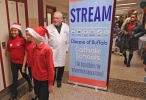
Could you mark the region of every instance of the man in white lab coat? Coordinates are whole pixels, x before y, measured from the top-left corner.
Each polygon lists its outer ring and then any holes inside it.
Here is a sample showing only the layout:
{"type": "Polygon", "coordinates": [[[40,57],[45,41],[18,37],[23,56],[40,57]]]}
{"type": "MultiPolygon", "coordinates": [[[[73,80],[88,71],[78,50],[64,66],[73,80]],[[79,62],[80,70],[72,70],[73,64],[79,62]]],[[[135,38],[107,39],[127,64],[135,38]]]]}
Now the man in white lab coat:
{"type": "Polygon", "coordinates": [[[56,72],[54,80],[54,82],[56,78],[57,82],[57,86],[58,88],[61,87],[61,82],[64,71],[65,62],[66,58],[66,53],[68,52],[69,46],[69,26],[61,21],[63,21],[63,16],[61,12],[55,12],[53,18],[53,24],[50,25],[46,27],[49,32],[50,38],[50,39],[48,43],[51,48],[52,48],[53,52],[53,57],[55,69],[55,74],[56,72]]]}

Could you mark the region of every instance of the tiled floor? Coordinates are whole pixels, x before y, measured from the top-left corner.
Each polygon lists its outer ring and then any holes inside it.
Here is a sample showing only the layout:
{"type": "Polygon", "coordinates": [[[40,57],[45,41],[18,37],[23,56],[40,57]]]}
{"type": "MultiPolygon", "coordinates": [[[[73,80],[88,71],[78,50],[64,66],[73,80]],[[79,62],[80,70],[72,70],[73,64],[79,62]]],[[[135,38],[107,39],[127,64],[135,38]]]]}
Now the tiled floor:
{"type": "MultiPolygon", "coordinates": [[[[83,87],[79,86],[75,86],[68,84],[64,84],[63,82],[62,87],[63,88],[57,88],[55,85],[54,90],[55,91],[51,94],[50,95],[50,99],[48,100],[139,100],[141,99],[125,96],[113,93],[101,91],[100,90],[96,92],[94,89],[83,87]]],[[[34,93],[29,94],[31,93],[28,93],[19,100],[29,100],[31,99],[26,99],[26,97],[29,98],[31,98],[33,94],[34,93]]]]}
{"type": "MultiPolygon", "coordinates": [[[[119,54],[117,53],[112,54],[110,72],[110,78],[108,86],[108,89],[105,91],[101,90],[95,91],[95,89],[81,86],[76,86],[72,84],[68,84],[67,80],[68,74],[68,59],[67,61],[65,71],[63,78],[63,83],[61,88],[57,88],[55,84],[54,88],[54,92],[51,94],[50,95],[50,99],[48,100],[146,100],[146,84],[143,80],[143,78],[146,74],[143,69],[142,61],[138,55],[137,56],[137,52],[135,52],[131,63],[131,67],[127,68],[123,63],[123,56],[119,56],[119,54]]],[[[27,90],[27,85],[26,83],[19,89],[21,96],[20,94],[17,100],[32,100],[30,99],[34,96],[33,92],[24,94],[27,90]]],[[[8,100],[9,96],[5,97],[1,100],[8,100]]]]}

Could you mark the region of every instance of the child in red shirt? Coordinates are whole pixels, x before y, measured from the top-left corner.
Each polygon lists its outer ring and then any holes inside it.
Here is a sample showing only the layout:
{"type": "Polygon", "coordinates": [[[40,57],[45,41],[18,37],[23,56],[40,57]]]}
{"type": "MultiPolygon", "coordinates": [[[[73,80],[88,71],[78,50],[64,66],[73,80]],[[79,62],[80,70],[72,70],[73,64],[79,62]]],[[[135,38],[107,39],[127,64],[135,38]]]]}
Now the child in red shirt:
{"type": "MultiPolygon", "coordinates": [[[[29,74],[30,79],[32,80],[32,72],[31,71],[32,61],[33,49],[35,45],[31,42],[30,37],[31,37],[27,30],[26,31],[26,36],[27,40],[25,48],[27,55],[27,66],[29,74]]],[[[22,72],[25,73],[25,68],[26,70],[25,66],[26,68],[25,64],[22,68],[22,72]]],[[[37,96],[36,96],[32,99],[36,100],[37,98],[37,96]]]]}
{"type": "Polygon", "coordinates": [[[32,59],[33,57],[32,66],[32,73],[34,85],[34,90],[36,94],[39,99],[40,100],[48,100],[49,96],[49,93],[53,92],[53,86],[54,74],[54,70],[53,55],[52,50],[48,45],[44,43],[44,39],[45,33],[48,33],[47,29],[46,29],[43,27],[38,27],[34,28],[27,28],[27,30],[31,36],[30,40],[31,40],[33,44],[36,44],[33,50],[33,54],[32,59]]]}
{"type": "Polygon", "coordinates": [[[12,90],[12,94],[9,100],[13,100],[17,97],[17,93],[18,77],[18,71],[19,69],[22,75],[26,80],[28,82],[29,88],[29,92],[32,91],[31,81],[29,77],[26,73],[22,73],[22,66],[25,65],[26,61],[25,63],[26,56],[25,51],[25,45],[26,41],[24,37],[22,35],[21,29],[21,25],[17,23],[14,23],[11,28],[10,35],[10,37],[7,43],[7,46],[6,51],[10,52],[9,53],[11,64],[11,68],[13,81],[12,85],[13,89],[12,90]]]}
{"type": "MultiPolygon", "coordinates": [[[[32,79],[31,67],[32,61],[32,57],[34,44],[31,42],[30,37],[31,37],[28,32],[29,31],[26,31],[26,35],[27,41],[25,47],[27,58],[27,65],[29,73],[30,79],[32,79]]],[[[25,73],[25,66],[23,66],[22,71],[23,72],[25,73]]]]}

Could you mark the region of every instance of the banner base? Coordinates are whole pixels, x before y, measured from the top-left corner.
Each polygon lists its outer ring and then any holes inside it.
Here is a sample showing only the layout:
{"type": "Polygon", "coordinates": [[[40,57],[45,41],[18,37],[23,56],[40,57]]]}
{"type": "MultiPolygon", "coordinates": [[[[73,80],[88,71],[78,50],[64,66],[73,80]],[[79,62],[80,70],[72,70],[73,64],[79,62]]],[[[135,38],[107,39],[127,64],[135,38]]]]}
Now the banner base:
{"type": "Polygon", "coordinates": [[[78,85],[79,86],[83,86],[87,87],[94,88],[97,93],[99,88],[99,90],[107,90],[107,86],[106,88],[100,87],[95,86],[86,84],[74,82],[68,80],[68,83],[71,83],[75,85],[74,87],[78,85]]]}

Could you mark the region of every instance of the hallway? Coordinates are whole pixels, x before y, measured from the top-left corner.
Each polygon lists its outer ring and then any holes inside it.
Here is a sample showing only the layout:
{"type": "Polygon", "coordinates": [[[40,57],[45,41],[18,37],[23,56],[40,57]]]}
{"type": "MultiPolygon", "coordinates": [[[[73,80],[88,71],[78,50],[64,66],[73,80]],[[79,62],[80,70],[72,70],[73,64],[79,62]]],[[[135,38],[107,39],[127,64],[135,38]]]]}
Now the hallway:
{"type": "MultiPolygon", "coordinates": [[[[61,88],[57,88],[55,83],[54,90],[55,91],[51,94],[50,95],[50,100],[145,100],[146,98],[146,86],[144,80],[143,82],[143,78],[145,75],[145,71],[144,73],[142,61],[138,55],[136,51],[134,54],[134,56],[131,62],[131,67],[127,68],[123,63],[123,56],[121,56],[117,53],[114,53],[112,54],[110,72],[110,78],[108,88],[106,91],[100,90],[95,91],[95,89],[81,86],[76,86],[72,84],[68,84],[67,80],[68,74],[68,62],[67,60],[66,67],[63,79],[63,83],[61,88]]],[[[29,93],[26,93],[27,89],[27,85],[26,82],[23,86],[19,87],[19,95],[17,99],[18,100],[29,100],[34,96],[33,92],[29,93]]],[[[8,99],[10,95],[7,96],[3,98],[1,99],[3,100],[8,100],[8,99]]],[[[67,59],[68,61],[68,56],[67,59]]]]}

